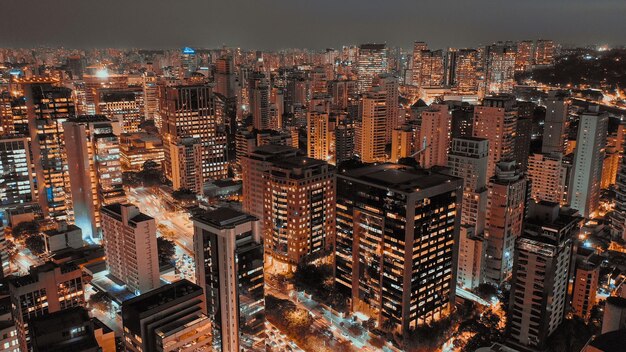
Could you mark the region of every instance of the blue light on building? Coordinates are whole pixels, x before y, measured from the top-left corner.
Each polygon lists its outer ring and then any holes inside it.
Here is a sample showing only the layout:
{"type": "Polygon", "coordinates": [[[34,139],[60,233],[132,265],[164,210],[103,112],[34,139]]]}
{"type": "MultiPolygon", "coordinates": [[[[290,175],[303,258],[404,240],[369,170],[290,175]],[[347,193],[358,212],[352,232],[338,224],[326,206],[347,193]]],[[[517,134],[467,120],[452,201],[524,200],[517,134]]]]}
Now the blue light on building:
{"type": "Polygon", "coordinates": [[[187,54],[190,55],[195,54],[195,50],[194,49],[189,47],[184,47],[186,48],[183,48],[182,52],[183,54],[187,54]]]}

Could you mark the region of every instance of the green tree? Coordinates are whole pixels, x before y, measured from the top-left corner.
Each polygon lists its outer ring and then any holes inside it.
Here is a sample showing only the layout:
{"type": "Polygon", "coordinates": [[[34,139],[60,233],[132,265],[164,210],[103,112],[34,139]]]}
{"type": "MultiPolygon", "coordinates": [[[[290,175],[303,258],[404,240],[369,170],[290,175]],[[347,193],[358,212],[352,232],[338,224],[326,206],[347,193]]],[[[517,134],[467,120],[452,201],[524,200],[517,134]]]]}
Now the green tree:
{"type": "Polygon", "coordinates": [[[168,263],[172,261],[175,255],[175,245],[173,241],[162,237],[157,237],[157,243],[159,262],[163,264],[168,263]]]}
{"type": "Polygon", "coordinates": [[[40,255],[44,253],[46,249],[45,246],[45,242],[42,235],[36,234],[38,235],[31,235],[27,237],[25,241],[25,245],[32,253],[36,255],[40,255]]]}
{"type": "Polygon", "coordinates": [[[39,234],[40,230],[39,222],[35,221],[24,221],[12,227],[12,236],[16,239],[21,239],[28,236],[33,235],[39,234]]]}

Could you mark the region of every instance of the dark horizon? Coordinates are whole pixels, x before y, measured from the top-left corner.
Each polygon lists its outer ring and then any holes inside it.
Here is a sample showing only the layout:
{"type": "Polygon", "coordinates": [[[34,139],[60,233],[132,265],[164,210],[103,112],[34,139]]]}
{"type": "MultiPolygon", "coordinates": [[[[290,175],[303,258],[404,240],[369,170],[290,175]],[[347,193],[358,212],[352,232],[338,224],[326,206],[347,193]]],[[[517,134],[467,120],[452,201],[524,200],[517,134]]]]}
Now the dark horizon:
{"type": "Polygon", "coordinates": [[[511,1],[476,0],[470,3],[450,0],[416,2],[407,0],[388,1],[346,0],[336,3],[331,0],[308,1],[302,0],[237,0],[233,1],[189,0],[174,2],[162,0],[112,0],[100,2],[77,0],[40,1],[34,0],[4,0],[1,7],[7,15],[0,24],[0,47],[28,48],[44,46],[84,49],[101,48],[124,48],[169,49],[187,46],[199,48],[238,47],[255,50],[306,49],[319,50],[370,42],[385,43],[389,46],[409,49],[414,41],[426,41],[432,48],[473,47],[502,40],[551,39],[565,45],[583,46],[597,44],[616,46],[626,45],[623,35],[626,30],[626,2],[613,0],[584,1],[580,0],[553,0],[548,3],[539,0],[511,1]]]}

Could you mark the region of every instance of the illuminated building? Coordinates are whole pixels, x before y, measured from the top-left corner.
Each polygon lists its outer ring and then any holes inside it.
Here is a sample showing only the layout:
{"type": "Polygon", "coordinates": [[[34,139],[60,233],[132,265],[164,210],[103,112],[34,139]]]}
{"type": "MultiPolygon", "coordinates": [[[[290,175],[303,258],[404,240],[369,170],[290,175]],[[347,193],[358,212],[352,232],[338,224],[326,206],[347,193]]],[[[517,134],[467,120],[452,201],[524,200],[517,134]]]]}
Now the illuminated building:
{"type": "Polygon", "coordinates": [[[386,105],[387,109],[386,124],[386,133],[385,140],[387,144],[391,142],[391,132],[400,125],[398,100],[399,96],[399,84],[398,79],[396,76],[389,74],[384,74],[379,76],[375,81],[378,86],[385,90],[386,94],[386,105]]]}
{"type": "Polygon", "coordinates": [[[435,172],[396,164],[380,164],[348,170],[337,175],[337,232],[335,266],[336,285],[351,298],[351,311],[363,312],[377,321],[402,334],[417,327],[443,318],[449,313],[454,301],[456,282],[456,266],[459,235],[462,180],[435,172]]]}
{"type": "Polygon", "coordinates": [[[576,264],[575,274],[572,297],[572,307],[575,315],[587,321],[590,317],[591,310],[597,304],[596,295],[598,288],[598,281],[601,268],[592,262],[584,261],[576,264]]]}
{"type": "Polygon", "coordinates": [[[160,167],[164,160],[164,155],[163,144],[160,136],[143,133],[135,133],[133,134],[124,134],[120,136],[121,147],[120,154],[121,163],[124,170],[141,171],[142,168],[146,161],[153,161],[160,167]]]}
{"type": "Polygon", "coordinates": [[[178,190],[185,189],[200,194],[203,186],[202,167],[202,144],[198,138],[182,138],[176,143],[170,144],[170,151],[172,174],[171,178],[172,182],[172,186],[174,190],[178,190]]]}
{"type": "Polygon", "coordinates": [[[71,90],[66,88],[54,87],[49,83],[42,83],[37,80],[23,81],[28,116],[31,146],[36,178],[38,201],[45,217],[57,221],[65,220],[69,222],[73,221],[69,176],[67,169],[67,157],[63,132],[63,122],[70,118],[75,116],[75,112],[71,90]]]}
{"type": "Polygon", "coordinates": [[[239,130],[236,135],[236,160],[238,165],[241,165],[241,161],[243,157],[252,153],[257,147],[270,144],[275,145],[279,145],[292,146],[293,142],[291,134],[287,132],[271,130],[264,130],[260,131],[256,130],[249,131],[245,130],[239,130]]]}
{"type": "Polygon", "coordinates": [[[222,179],[227,177],[226,142],[226,136],[223,116],[218,110],[215,96],[210,85],[196,85],[184,86],[180,85],[165,87],[164,97],[160,104],[161,110],[161,117],[163,121],[162,132],[164,138],[165,164],[165,176],[172,179],[172,157],[170,153],[172,144],[178,143],[184,138],[199,138],[202,144],[202,170],[203,182],[209,179],[222,179]]]}
{"type": "Polygon", "coordinates": [[[474,106],[469,104],[462,104],[461,106],[453,108],[451,111],[451,138],[458,138],[473,137],[474,112],[474,106]]]}
{"type": "Polygon", "coordinates": [[[29,325],[30,319],[78,306],[84,306],[85,302],[82,271],[79,267],[72,263],[57,264],[53,262],[48,262],[42,265],[30,268],[29,275],[11,278],[8,283],[12,307],[12,313],[17,330],[19,343],[21,351],[30,351],[31,339],[29,325]]]}
{"type": "Polygon", "coordinates": [[[516,47],[509,43],[504,43],[501,42],[491,45],[486,48],[486,94],[499,93],[511,93],[515,84],[514,74],[515,70],[516,51],[516,47]]]}
{"type": "Polygon", "coordinates": [[[603,161],[602,170],[601,189],[608,189],[612,186],[615,185],[621,157],[622,151],[623,146],[618,144],[618,139],[616,135],[609,135],[607,141],[607,145],[605,151],[605,157],[603,161]]]}
{"type": "Polygon", "coordinates": [[[339,121],[336,127],[334,132],[335,148],[335,165],[338,165],[342,162],[350,159],[354,157],[355,153],[355,126],[353,121],[348,119],[344,119],[339,121]]]}
{"type": "Polygon", "coordinates": [[[448,156],[448,167],[452,176],[458,177],[463,179],[463,190],[461,220],[461,224],[472,227],[473,229],[472,235],[482,235],[485,225],[485,216],[487,201],[487,168],[489,145],[488,140],[474,137],[469,137],[465,138],[453,138],[451,150],[448,156]]]}
{"type": "Polygon", "coordinates": [[[489,158],[487,172],[487,177],[495,176],[496,164],[501,160],[514,158],[514,147],[516,132],[515,130],[517,122],[517,112],[512,108],[515,101],[514,97],[506,96],[487,97],[483,101],[483,105],[474,107],[474,117],[473,136],[489,140],[489,158]]]}
{"type": "Polygon", "coordinates": [[[332,152],[331,150],[332,136],[332,132],[329,114],[325,112],[311,111],[307,115],[307,153],[308,157],[326,161],[330,161],[332,152]]]}
{"type": "Polygon", "coordinates": [[[82,307],[71,308],[48,314],[30,320],[33,351],[53,351],[72,350],[84,352],[96,352],[103,351],[95,336],[95,326],[89,315],[88,311],[82,307]]]}
{"type": "Polygon", "coordinates": [[[387,49],[385,44],[363,44],[359,46],[358,59],[356,64],[358,76],[358,88],[359,92],[367,92],[372,86],[374,79],[379,75],[387,72],[387,49]]]}
{"type": "Polygon", "coordinates": [[[335,241],[335,172],[333,167],[323,161],[299,156],[274,160],[262,177],[265,182],[263,187],[264,197],[263,235],[266,257],[270,266],[279,272],[292,271],[304,257],[315,254],[319,252],[324,253],[332,249],[335,241]]]}
{"type": "Polygon", "coordinates": [[[346,110],[350,104],[350,100],[356,95],[357,89],[357,82],[353,80],[345,79],[339,80],[333,80],[328,82],[328,91],[332,99],[332,108],[338,110],[346,110]]]}
{"type": "Polygon", "coordinates": [[[542,202],[531,207],[522,236],[516,241],[514,257],[514,266],[512,278],[507,329],[508,342],[534,350],[545,350],[547,340],[559,326],[563,320],[568,300],[567,294],[571,255],[572,239],[578,232],[580,219],[563,213],[557,203],[542,202]]]}
{"type": "Polygon", "coordinates": [[[534,55],[534,61],[535,65],[550,65],[554,64],[555,52],[555,46],[554,41],[550,40],[537,40],[534,55]]]}
{"type": "Polygon", "coordinates": [[[181,52],[181,65],[183,69],[186,76],[196,71],[198,67],[198,62],[196,52],[193,48],[188,47],[184,47],[181,52]]]}
{"type": "Polygon", "coordinates": [[[548,154],[551,153],[561,153],[565,155],[566,135],[568,112],[570,104],[566,97],[558,92],[551,91],[545,103],[546,107],[546,114],[543,132],[542,153],[548,154]]]}
{"type": "Polygon", "coordinates": [[[454,85],[459,93],[476,93],[478,90],[478,74],[477,70],[478,62],[478,55],[476,50],[470,49],[463,49],[456,52],[456,60],[454,68],[454,85]]]}
{"type": "Polygon", "coordinates": [[[536,201],[546,201],[565,205],[567,200],[568,168],[564,164],[562,156],[557,153],[553,154],[534,154],[529,158],[528,171],[528,177],[532,184],[531,191],[531,197],[536,201]]]}
{"type": "Polygon", "coordinates": [[[496,175],[489,180],[488,187],[488,197],[486,219],[485,238],[488,244],[485,271],[485,281],[499,286],[510,276],[513,269],[513,252],[516,239],[522,234],[522,225],[525,213],[524,209],[527,199],[527,183],[525,177],[519,172],[514,161],[502,161],[497,164],[496,175]]]}
{"type": "Polygon", "coordinates": [[[473,226],[461,225],[459,240],[459,246],[457,270],[457,284],[464,288],[471,289],[476,288],[483,283],[485,259],[486,255],[487,244],[483,237],[475,235],[473,226]]]}
{"type": "Polygon", "coordinates": [[[125,347],[127,351],[135,352],[148,351],[179,352],[188,352],[210,350],[212,342],[210,319],[202,313],[204,307],[203,288],[184,279],[165,285],[134,298],[122,302],[121,312],[125,347]]]}
{"type": "Polygon", "coordinates": [[[320,94],[325,94],[328,92],[327,87],[327,83],[328,79],[325,68],[324,66],[316,66],[310,71],[311,89],[311,95],[320,94]]]}
{"type": "Polygon", "coordinates": [[[154,72],[146,71],[143,76],[143,96],[144,106],[145,120],[152,120],[155,122],[155,126],[160,130],[162,126],[161,125],[161,119],[159,115],[159,103],[157,79],[158,79],[154,72]]]}
{"type": "Polygon", "coordinates": [[[361,160],[366,163],[377,162],[382,162],[386,160],[385,145],[386,147],[387,109],[387,104],[386,91],[380,87],[376,86],[366,93],[362,99],[362,134],[360,150],[361,160]]]}
{"type": "Polygon", "coordinates": [[[602,170],[602,164],[604,159],[607,135],[608,121],[608,114],[599,112],[598,106],[592,106],[589,111],[584,112],[580,115],[572,178],[569,195],[569,202],[571,207],[579,211],[581,216],[588,218],[592,218],[596,216],[600,197],[600,189],[602,170]]]}
{"type": "Polygon", "coordinates": [[[300,154],[299,150],[289,146],[271,145],[259,146],[251,153],[241,158],[242,176],[242,194],[243,202],[242,207],[244,211],[262,220],[264,215],[265,193],[266,186],[264,178],[265,174],[270,168],[274,161],[290,158],[300,154]]]}
{"type": "Polygon", "coordinates": [[[205,289],[206,301],[206,313],[213,322],[214,340],[218,350],[228,351],[256,350],[265,348],[263,335],[265,331],[264,285],[263,268],[264,259],[259,220],[253,216],[228,208],[220,208],[199,214],[193,217],[194,229],[194,246],[196,266],[196,282],[205,289]]]}
{"type": "Polygon", "coordinates": [[[123,133],[131,133],[140,131],[140,125],[144,120],[144,98],[143,91],[139,88],[129,88],[125,89],[98,89],[98,104],[96,110],[98,114],[104,115],[112,121],[119,121],[123,133]]]}
{"type": "Polygon", "coordinates": [[[606,299],[605,311],[603,315],[602,322],[602,326],[601,333],[605,334],[609,332],[626,329],[626,297],[611,296],[606,299]]]}
{"type": "Polygon", "coordinates": [[[215,80],[216,84],[215,88],[215,92],[229,98],[237,96],[237,84],[235,70],[235,65],[233,57],[230,55],[226,55],[217,59],[215,69],[215,80]]]}
{"type": "Polygon", "coordinates": [[[270,84],[268,79],[263,72],[254,72],[249,82],[250,109],[252,114],[254,128],[259,130],[268,129],[271,127],[270,106],[271,103],[270,98],[270,84]]]}
{"type": "Polygon", "coordinates": [[[517,50],[515,60],[515,72],[522,72],[529,71],[532,67],[534,60],[534,42],[527,40],[525,41],[521,41],[517,43],[517,50]]]}
{"type": "Polygon", "coordinates": [[[103,243],[105,251],[107,268],[112,275],[126,284],[128,290],[138,295],[159,287],[160,282],[155,220],[151,217],[141,213],[137,207],[131,204],[114,204],[101,207],[102,221],[103,243]]]}
{"type": "Polygon", "coordinates": [[[84,75],[84,84],[76,88],[81,92],[76,92],[83,98],[78,100],[78,113],[81,115],[93,115],[97,113],[99,102],[99,91],[103,89],[128,89],[128,76],[109,72],[108,69],[100,67],[91,67],[87,69],[89,73],[84,75]]]}
{"type": "MultiPolygon", "coordinates": [[[[619,166],[619,168],[616,179],[615,188],[615,203],[614,210],[609,213],[611,235],[626,241],[626,157],[622,157],[619,166]]],[[[622,146],[622,151],[624,147],[622,146]]]]}
{"type": "Polygon", "coordinates": [[[392,132],[392,138],[391,143],[392,147],[391,152],[391,162],[397,163],[399,159],[404,158],[410,157],[415,153],[416,149],[416,143],[417,139],[416,132],[416,128],[411,125],[403,125],[403,126],[396,128],[392,132]]]}
{"type": "Polygon", "coordinates": [[[521,171],[521,172],[526,173],[528,166],[528,162],[530,150],[532,130],[532,117],[522,117],[519,107],[518,109],[518,116],[515,129],[514,150],[513,157],[521,171]]]}
{"type": "Polygon", "coordinates": [[[428,50],[427,44],[423,42],[414,42],[413,52],[412,59],[413,60],[412,67],[412,84],[420,87],[421,81],[421,76],[422,52],[428,50]]]}
{"type": "Polygon", "coordinates": [[[420,80],[418,86],[421,88],[443,87],[445,76],[444,53],[442,50],[433,51],[429,50],[423,50],[421,53],[421,62],[420,67],[421,71],[420,76],[420,80]]]}
{"type": "Polygon", "coordinates": [[[45,247],[46,253],[51,254],[54,252],[67,248],[80,249],[84,244],[81,229],[77,226],[63,222],[59,222],[54,224],[52,228],[42,231],[43,238],[45,242],[45,247]]]}
{"type": "Polygon", "coordinates": [[[74,213],[75,224],[82,229],[85,241],[90,242],[100,238],[100,206],[122,202],[126,200],[122,182],[122,173],[120,161],[120,155],[119,138],[113,133],[115,124],[102,115],[93,115],[91,116],[81,116],[68,119],[63,124],[65,142],[68,147],[66,152],[74,213]]]}
{"type": "Polygon", "coordinates": [[[4,207],[19,204],[28,204],[37,200],[31,170],[31,155],[30,155],[28,138],[24,137],[0,137],[0,206],[4,207]]]}
{"type": "Polygon", "coordinates": [[[451,115],[448,110],[447,105],[440,105],[434,104],[421,113],[421,123],[419,127],[419,136],[417,148],[420,152],[416,157],[423,168],[430,168],[434,166],[446,166],[448,149],[450,144],[450,135],[451,115]]]}

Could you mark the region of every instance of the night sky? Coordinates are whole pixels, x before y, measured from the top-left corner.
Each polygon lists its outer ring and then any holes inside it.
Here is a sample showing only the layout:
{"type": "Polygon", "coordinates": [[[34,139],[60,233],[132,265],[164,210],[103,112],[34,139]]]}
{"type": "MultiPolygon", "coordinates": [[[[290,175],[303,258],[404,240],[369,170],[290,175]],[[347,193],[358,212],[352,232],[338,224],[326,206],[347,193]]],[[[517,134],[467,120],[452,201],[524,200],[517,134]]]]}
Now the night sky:
{"type": "Polygon", "coordinates": [[[310,48],[316,49],[368,42],[385,42],[389,45],[409,48],[415,40],[426,41],[434,48],[473,46],[500,40],[512,40],[546,38],[566,44],[601,44],[626,45],[626,0],[357,0],[83,0],[0,0],[0,47],[29,47],[41,45],[89,48],[94,47],[127,47],[164,48],[181,47],[186,45],[198,47],[236,46],[253,49],[310,48]]]}

